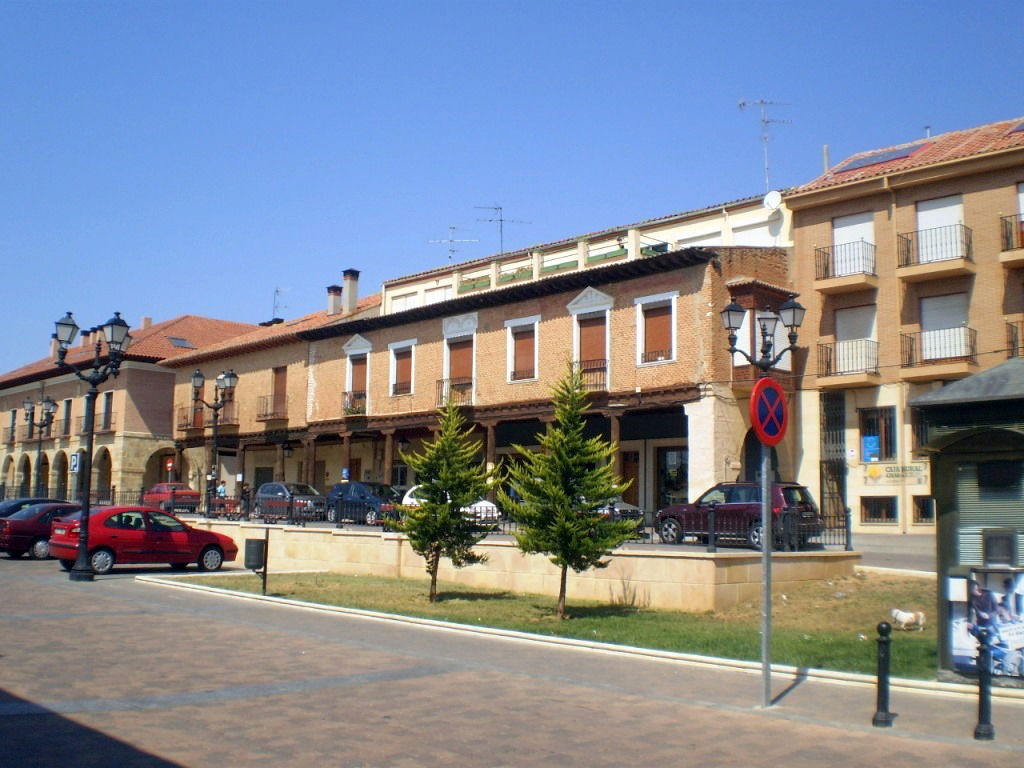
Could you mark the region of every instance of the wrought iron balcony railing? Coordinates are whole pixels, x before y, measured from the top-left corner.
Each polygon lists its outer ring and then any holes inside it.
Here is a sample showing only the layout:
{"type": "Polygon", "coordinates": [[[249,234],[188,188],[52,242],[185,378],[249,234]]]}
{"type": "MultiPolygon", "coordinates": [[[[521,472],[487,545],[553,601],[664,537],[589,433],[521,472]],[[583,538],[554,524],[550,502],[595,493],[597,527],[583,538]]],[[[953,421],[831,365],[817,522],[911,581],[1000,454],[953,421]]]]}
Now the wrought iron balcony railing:
{"type": "Polygon", "coordinates": [[[453,378],[437,380],[436,385],[436,403],[439,408],[444,405],[450,400],[456,405],[471,405],[473,401],[473,378],[453,378]]]}
{"type": "Polygon", "coordinates": [[[1024,215],[1020,214],[1001,217],[1002,243],[1002,250],[1005,251],[1024,248],[1024,215]]]}
{"type": "Polygon", "coordinates": [[[3,442],[6,444],[13,444],[16,439],[16,427],[6,427],[3,431],[3,442]]]}
{"type": "Polygon", "coordinates": [[[1006,322],[1007,354],[1008,358],[1019,357],[1024,356],[1024,321],[1019,320],[1015,321],[1006,322]]]}
{"type": "Polygon", "coordinates": [[[973,260],[972,230],[961,224],[940,227],[898,234],[898,266],[905,267],[957,259],[973,260]]]}
{"type": "Polygon", "coordinates": [[[816,279],[821,280],[857,274],[876,275],[875,258],[876,248],[874,244],[862,240],[859,241],[815,249],[816,273],[816,279]]]}
{"type": "Polygon", "coordinates": [[[961,360],[977,363],[977,330],[963,326],[912,333],[901,333],[901,367],[910,367],[961,360]]]}
{"type": "Polygon", "coordinates": [[[279,394],[271,394],[257,397],[257,405],[256,420],[268,420],[283,419],[287,418],[287,396],[279,394]]]}
{"type": "MultiPolygon", "coordinates": [[[[239,422],[237,402],[232,401],[224,403],[220,410],[217,423],[221,426],[237,426],[239,422]]],[[[204,406],[203,411],[203,422],[205,427],[212,427],[213,423],[213,410],[204,406]]]]}
{"type": "Polygon", "coordinates": [[[367,395],[365,391],[348,391],[343,393],[343,400],[342,407],[344,416],[359,415],[363,415],[367,413],[367,395]]]}
{"type": "Polygon", "coordinates": [[[845,375],[860,373],[878,373],[878,342],[871,339],[857,339],[851,340],[818,344],[818,377],[845,375]]]}
{"type": "Polygon", "coordinates": [[[412,390],[412,381],[399,381],[393,383],[391,387],[391,394],[394,396],[411,394],[412,390]]]}
{"type": "MultiPolygon", "coordinates": [[[[95,434],[110,432],[115,431],[115,417],[113,413],[106,412],[95,414],[94,419],[94,426],[93,430],[95,434]]],[[[84,434],[85,430],[85,416],[80,416],[77,420],[77,434],[84,434]]]]}
{"type": "Polygon", "coordinates": [[[536,371],[532,368],[527,369],[516,369],[511,372],[511,380],[514,381],[528,380],[536,378],[536,371]]]}
{"type": "Polygon", "coordinates": [[[594,359],[592,360],[582,360],[574,363],[574,367],[581,372],[585,388],[591,391],[601,391],[607,389],[607,359],[594,359]]]}

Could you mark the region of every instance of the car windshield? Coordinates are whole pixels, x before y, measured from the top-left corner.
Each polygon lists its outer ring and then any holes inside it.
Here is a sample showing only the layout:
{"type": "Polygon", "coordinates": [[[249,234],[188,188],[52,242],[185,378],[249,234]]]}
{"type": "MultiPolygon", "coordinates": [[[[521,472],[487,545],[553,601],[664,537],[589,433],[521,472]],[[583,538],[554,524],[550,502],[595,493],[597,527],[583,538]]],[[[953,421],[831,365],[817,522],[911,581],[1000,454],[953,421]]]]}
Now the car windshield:
{"type": "MultiPolygon", "coordinates": [[[[77,509],[65,515],[59,515],[60,519],[73,521],[81,519],[81,509],[77,509]]],[[[94,516],[102,510],[98,508],[94,508],[90,510],[90,517],[94,516]]]]}
{"type": "Polygon", "coordinates": [[[289,492],[294,495],[307,496],[315,496],[320,495],[318,491],[310,485],[299,483],[286,483],[286,487],[289,492]]]}
{"type": "Polygon", "coordinates": [[[8,519],[15,520],[20,520],[29,519],[35,516],[43,505],[41,504],[36,504],[25,507],[9,516],[8,519]]]}

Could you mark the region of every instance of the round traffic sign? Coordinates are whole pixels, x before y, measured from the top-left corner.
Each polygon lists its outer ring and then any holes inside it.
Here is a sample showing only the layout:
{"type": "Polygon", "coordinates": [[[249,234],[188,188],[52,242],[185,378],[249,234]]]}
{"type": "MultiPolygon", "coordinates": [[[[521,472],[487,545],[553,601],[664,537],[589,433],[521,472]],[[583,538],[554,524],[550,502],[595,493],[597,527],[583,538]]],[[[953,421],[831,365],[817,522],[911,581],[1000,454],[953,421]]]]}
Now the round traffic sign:
{"type": "Polygon", "coordinates": [[[761,378],[754,386],[750,400],[750,415],[754,432],[762,443],[769,446],[776,446],[784,437],[788,421],[788,414],[784,392],[779,384],[771,378],[761,378]]]}

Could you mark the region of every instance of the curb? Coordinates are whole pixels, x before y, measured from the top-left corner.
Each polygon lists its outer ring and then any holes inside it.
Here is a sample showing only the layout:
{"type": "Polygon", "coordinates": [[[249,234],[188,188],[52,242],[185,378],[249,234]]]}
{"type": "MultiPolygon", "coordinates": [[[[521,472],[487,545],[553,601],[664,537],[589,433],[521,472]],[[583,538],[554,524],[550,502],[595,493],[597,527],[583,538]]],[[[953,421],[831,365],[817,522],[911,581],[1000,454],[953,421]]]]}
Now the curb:
{"type": "MultiPolygon", "coordinates": [[[[404,616],[361,609],[334,606],[238,591],[190,583],[180,578],[138,575],[134,581],[152,585],[207,593],[230,598],[271,604],[323,613],[419,626],[470,635],[482,635],[523,642],[538,643],[594,652],[645,658],[695,666],[722,668],[761,674],[761,662],[747,661],[652,649],[469,625],[424,618],[404,616]]],[[[864,674],[772,664],[771,672],[837,684],[876,687],[876,677],[864,674]]],[[[890,688],[904,691],[976,698],[977,688],[970,685],[937,681],[890,678],[890,688]]],[[[1024,703],[1024,689],[993,687],[991,693],[993,699],[1024,703]]]]}

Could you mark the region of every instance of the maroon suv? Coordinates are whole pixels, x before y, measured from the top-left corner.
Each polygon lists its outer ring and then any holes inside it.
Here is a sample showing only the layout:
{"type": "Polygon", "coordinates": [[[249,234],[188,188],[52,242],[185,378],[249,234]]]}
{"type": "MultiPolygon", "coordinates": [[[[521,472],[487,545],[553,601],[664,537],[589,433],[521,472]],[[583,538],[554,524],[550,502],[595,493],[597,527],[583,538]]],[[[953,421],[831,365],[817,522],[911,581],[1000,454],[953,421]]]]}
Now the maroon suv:
{"type": "MultiPolygon", "coordinates": [[[[690,535],[706,541],[709,530],[709,512],[714,504],[716,538],[744,540],[749,546],[759,550],[763,542],[761,519],[761,488],[759,483],[720,483],[704,493],[693,503],[675,505],[659,510],[654,525],[664,543],[678,543],[690,535]]],[[[772,510],[775,541],[780,541],[783,534],[781,516],[784,511],[793,514],[793,532],[802,548],[810,538],[822,535],[824,525],[817,506],[807,488],[797,483],[774,483],[772,490],[772,510]]]]}

